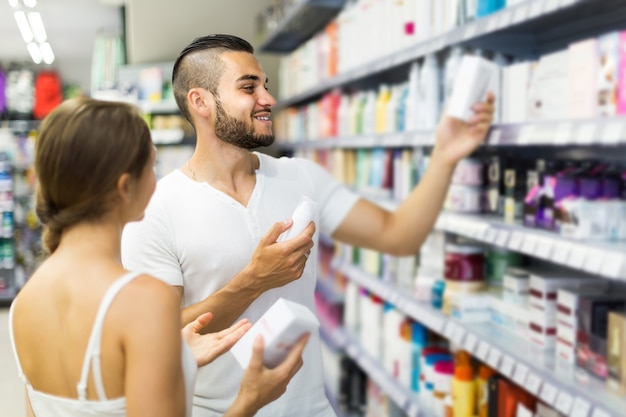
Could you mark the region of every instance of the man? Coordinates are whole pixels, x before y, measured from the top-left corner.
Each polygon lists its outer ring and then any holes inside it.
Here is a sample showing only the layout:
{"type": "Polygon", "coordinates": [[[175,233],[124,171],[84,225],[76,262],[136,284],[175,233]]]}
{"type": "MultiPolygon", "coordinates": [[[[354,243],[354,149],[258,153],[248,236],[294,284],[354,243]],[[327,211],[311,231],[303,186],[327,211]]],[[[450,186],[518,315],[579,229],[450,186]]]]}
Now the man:
{"type": "MultiPolygon", "coordinates": [[[[249,150],[271,144],[273,140],[270,117],[275,101],[266,89],[267,79],[248,42],[230,35],[212,35],[196,39],[181,52],[174,65],[173,88],[178,107],[196,129],[197,143],[193,156],[185,165],[161,180],[146,212],[145,220],[125,228],[123,244],[123,262],[131,270],[145,270],[173,285],[180,292],[184,325],[206,310],[214,313],[211,331],[228,326],[240,316],[255,322],[280,296],[304,304],[314,311],[315,263],[305,263],[309,254],[316,260],[317,229],[339,241],[397,255],[414,254],[430,231],[442,206],[453,170],[457,162],[471,153],[485,139],[493,114],[493,97],[475,105],[475,118],[468,124],[444,117],[436,130],[437,142],[427,171],[418,186],[395,212],[390,212],[357,196],[312,161],[296,158],[275,158],[249,150]],[[303,194],[318,202],[318,212],[313,222],[299,236],[284,242],[277,242],[278,236],[290,227],[289,218],[303,194]]],[[[304,367],[291,381],[285,394],[259,412],[257,416],[330,416],[334,414],[324,394],[319,336],[313,334],[303,355],[304,367]]],[[[243,372],[231,355],[226,354],[198,374],[194,402],[194,417],[221,415],[235,396],[243,372]]]]}

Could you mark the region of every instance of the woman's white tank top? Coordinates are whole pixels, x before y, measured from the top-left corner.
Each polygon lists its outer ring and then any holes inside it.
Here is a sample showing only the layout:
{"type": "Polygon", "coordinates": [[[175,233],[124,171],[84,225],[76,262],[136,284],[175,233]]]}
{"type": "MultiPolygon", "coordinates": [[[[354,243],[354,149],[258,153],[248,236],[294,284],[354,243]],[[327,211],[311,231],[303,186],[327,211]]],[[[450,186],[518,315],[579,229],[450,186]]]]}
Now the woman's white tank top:
{"type": "MultiPolygon", "coordinates": [[[[141,274],[136,272],[132,272],[124,275],[114,282],[104,295],[98,310],[85,355],[80,379],[77,385],[78,399],[67,398],[48,394],[33,389],[22,370],[15,346],[12,324],[13,320],[13,303],[11,306],[9,316],[9,333],[18,369],[18,375],[26,384],[28,396],[35,415],[39,417],[78,417],[82,416],[115,417],[121,417],[126,415],[126,401],[124,397],[109,399],[106,396],[102,379],[100,356],[100,351],[103,323],[107,312],[114,298],[125,285],[141,274]],[[99,400],[88,400],[86,396],[87,383],[90,369],[93,373],[93,377],[99,400]]],[[[186,393],[186,415],[191,416],[193,392],[197,369],[196,361],[188,345],[182,339],[182,362],[186,393]]]]}

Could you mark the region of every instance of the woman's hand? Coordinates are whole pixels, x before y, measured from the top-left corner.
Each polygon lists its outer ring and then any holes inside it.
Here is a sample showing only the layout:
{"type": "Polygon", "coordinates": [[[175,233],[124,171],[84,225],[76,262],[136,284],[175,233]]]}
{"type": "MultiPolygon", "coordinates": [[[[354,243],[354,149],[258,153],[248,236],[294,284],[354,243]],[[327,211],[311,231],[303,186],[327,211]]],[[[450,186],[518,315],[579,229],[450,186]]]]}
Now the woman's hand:
{"type": "Polygon", "coordinates": [[[262,363],[264,347],[262,335],[258,335],[254,341],[252,356],[243,377],[238,395],[234,403],[225,413],[223,417],[245,417],[254,416],[259,409],[277,399],[286,391],[288,383],[303,365],[302,353],[311,335],[307,333],[296,343],[284,361],[273,369],[266,368],[262,363]]]}
{"type": "Polygon", "coordinates": [[[216,333],[200,334],[201,330],[211,321],[213,314],[209,312],[201,315],[195,320],[184,327],[181,331],[183,338],[190,347],[193,353],[199,367],[209,364],[219,356],[226,352],[250,329],[252,325],[247,319],[243,319],[228,328],[216,333]]]}

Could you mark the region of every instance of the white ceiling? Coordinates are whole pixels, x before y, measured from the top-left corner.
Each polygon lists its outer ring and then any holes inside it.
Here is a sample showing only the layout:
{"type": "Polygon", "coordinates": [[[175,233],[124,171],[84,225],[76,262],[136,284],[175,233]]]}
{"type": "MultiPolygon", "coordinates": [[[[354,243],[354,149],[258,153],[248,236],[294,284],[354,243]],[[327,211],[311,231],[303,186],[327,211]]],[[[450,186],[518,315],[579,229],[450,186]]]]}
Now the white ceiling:
{"type": "MultiPolygon", "coordinates": [[[[55,0],[37,0],[37,6],[42,15],[49,39],[56,56],[53,66],[58,69],[63,79],[83,84],[89,81],[92,49],[96,35],[99,31],[122,31],[122,15],[119,5],[125,3],[126,11],[127,53],[130,64],[173,61],[180,50],[195,37],[211,33],[228,33],[238,35],[257,45],[256,32],[256,20],[258,13],[270,4],[270,0],[55,0]]],[[[0,0],[0,63],[7,64],[11,62],[32,63],[16,24],[8,0],[0,0]]],[[[259,55],[264,68],[271,80],[276,80],[277,62],[275,55],[259,55]]]]}

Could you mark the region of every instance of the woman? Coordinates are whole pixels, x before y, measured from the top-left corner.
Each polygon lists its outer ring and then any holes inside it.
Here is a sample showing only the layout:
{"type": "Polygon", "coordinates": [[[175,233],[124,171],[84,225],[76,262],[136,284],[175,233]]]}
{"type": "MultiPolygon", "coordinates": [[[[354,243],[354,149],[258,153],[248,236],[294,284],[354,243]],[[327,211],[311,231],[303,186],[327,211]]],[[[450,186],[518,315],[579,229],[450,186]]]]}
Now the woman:
{"type": "MultiPolygon", "coordinates": [[[[120,263],[120,239],[123,228],[128,222],[140,220],[156,185],[154,166],[156,153],[148,128],[138,112],[130,105],[82,98],[69,100],[61,104],[44,120],[36,147],[35,166],[38,178],[37,213],[45,227],[43,241],[50,254],[29,280],[11,306],[10,325],[18,367],[26,383],[29,413],[38,416],[190,416],[192,390],[197,366],[205,365],[229,349],[251,326],[245,319],[220,333],[201,335],[200,331],[211,319],[210,313],[199,317],[182,331],[186,343],[181,341],[181,320],[177,294],[166,284],[146,274],[127,272],[120,263]]],[[[256,340],[252,359],[237,397],[225,416],[252,416],[263,406],[282,395],[289,381],[302,365],[301,353],[307,340],[305,336],[282,365],[270,370],[262,366],[262,340],[256,340]]]]}

